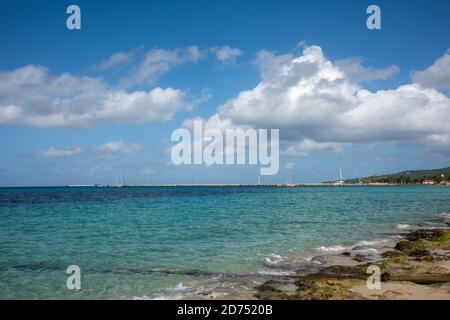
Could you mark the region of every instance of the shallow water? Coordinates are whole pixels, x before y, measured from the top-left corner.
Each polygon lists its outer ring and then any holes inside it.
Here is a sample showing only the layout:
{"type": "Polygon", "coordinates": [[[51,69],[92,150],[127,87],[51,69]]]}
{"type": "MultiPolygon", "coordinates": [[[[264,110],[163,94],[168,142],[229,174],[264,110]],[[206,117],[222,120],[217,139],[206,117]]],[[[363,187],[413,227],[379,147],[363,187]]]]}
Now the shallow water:
{"type": "Polygon", "coordinates": [[[0,188],[0,298],[64,298],[97,298],[114,299],[179,297],[198,294],[210,298],[252,287],[256,282],[249,274],[273,272],[273,264],[314,255],[321,251],[327,252],[364,241],[384,238],[386,233],[395,232],[409,224],[420,223],[450,209],[450,187],[399,186],[359,187],[310,187],[288,188],[266,187],[163,187],[139,188],[0,188]],[[80,266],[82,275],[82,290],[74,291],[66,289],[66,267],[74,264],[80,266]]]}

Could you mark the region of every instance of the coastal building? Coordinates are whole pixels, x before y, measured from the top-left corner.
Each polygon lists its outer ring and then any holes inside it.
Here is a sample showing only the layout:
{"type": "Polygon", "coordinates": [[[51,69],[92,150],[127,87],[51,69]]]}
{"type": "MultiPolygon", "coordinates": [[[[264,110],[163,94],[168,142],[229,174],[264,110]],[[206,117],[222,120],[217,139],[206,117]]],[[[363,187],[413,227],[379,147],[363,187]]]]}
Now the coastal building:
{"type": "Polygon", "coordinates": [[[434,185],[436,184],[434,180],[430,179],[426,179],[421,183],[424,185],[434,185]]]}

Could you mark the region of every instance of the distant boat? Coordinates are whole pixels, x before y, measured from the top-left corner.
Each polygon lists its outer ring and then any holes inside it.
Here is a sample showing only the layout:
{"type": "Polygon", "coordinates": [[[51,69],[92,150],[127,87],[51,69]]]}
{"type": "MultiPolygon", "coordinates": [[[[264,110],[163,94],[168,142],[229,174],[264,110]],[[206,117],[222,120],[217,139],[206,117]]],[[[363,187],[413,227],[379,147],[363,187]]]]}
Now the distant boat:
{"type": "Polygon", "coordinates": [[[117,175],[116,177],[116,185],[115,183],[114,187],[125,187],[125,186],[123,182],[123,176],[121,172],[120,175],[120,183],[119,185],[118,181],[119,183],[117,175]]]}
{"type": "Polygon", "coordinates": [[[339,170],[339,174],[340,180],[333,183],[333,185],[344,185],[345,183],[344,179],[343,181],[342,169],[340,167],[339,170]]]}

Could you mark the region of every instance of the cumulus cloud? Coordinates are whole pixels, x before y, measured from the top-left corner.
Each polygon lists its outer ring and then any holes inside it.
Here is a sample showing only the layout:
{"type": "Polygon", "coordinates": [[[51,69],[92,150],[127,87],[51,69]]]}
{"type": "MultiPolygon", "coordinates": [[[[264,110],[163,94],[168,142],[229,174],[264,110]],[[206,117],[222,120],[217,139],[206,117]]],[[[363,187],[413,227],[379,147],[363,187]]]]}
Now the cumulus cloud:
{"type": "Polygon", "coordinates": [[[445,54],[440,57],[429,67],[423,71],[419,71],[413,72],[412,77],[413,81],[425,87],[431,88],[435,88],[450,89],[450,48],[445,54]]]}
{"type": "Polygon", "coordinates": [[[296,56],[289,54],[278,55],[265,51],[259,52],[256,63],[260,71],[261,81],[252,89],[240,92],[236,97],[225,102],[206,122],[206,126],[226,127],[239,126],[262,128],[280,128],[280,136],[285,142],[286,150],[293,155],[303,156],[308,153],[319,150],[339,151],[348,144],[379,141],[406,141],[432,146],[437,145],[450,147],[450,101],[448,97],[434,89],[426,88],[416,83],[404,85],[394,89],[371,92],[365,89],[334,63],[325,57],[320,46],[310,46],[305,48],[302,55],[296,56]]]}
{"type": "Polygon", "coordinates": [[[211,48],[212,52],[219,61],[224,64],[234,64],[236,60],[236,58],[242,55],[242,51],[238,48],[232,48],[228,46],[223,46],[221,47],[217,47],[211,48]]]}
{"type": "Polygon", "coordinates": [[[157,87],[148,91],[134,91],[116,90],[109,87],[98,78],[74,76],[67,73],[55,76],[50,74],[45,67],[30,65],[12,71],[0,72],[0,124],[12,123],[38,127],[86,127],[102,121],[131,122],[137,123],[169,120],[179,110],[192,108],[193,102],[188,102],[185,91],[172,88],[164,88],[157,87]]]}
{"type": "Polygon", "coordinates": [[[384,68],[377,69],[377,68],[363,66],[363,62],[361,58],[349,58],[335,61],[336,66],[340,68],[345,74],[348,78],[356,82],[365,82],[377,80],[385,80],[399,72],[399,68],[394,65],[384,68]]]}

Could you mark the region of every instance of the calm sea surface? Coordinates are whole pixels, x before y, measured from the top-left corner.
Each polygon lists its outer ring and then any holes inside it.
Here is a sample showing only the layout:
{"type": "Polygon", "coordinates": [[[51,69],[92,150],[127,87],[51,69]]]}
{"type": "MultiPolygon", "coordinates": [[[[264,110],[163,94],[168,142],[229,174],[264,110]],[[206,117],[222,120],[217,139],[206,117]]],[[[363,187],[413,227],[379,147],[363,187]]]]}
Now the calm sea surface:
{"type": "MultiPolygon", "coordinates": [[[[270,272],[267,262],[284,259],[294,259],[317,254],[318,247],[329,248],[354,245],[360,241],[382,239],[386,233],[397,231],[398,225],[420,223],[450,210],[450,187],[396,186],[392,187],[310,187],[288,188],[266,187],[163,187],[139,188],[0,188],[0,299],[29,298],[33,299],[54,298],[87,298],[116,299],[180,297],[194,294],[213,297],[229,293],[231,287],[239,291],[239,276],[270,272]],[[78,265],[81,269],[81,291],[67,290],[65,269],[70,265],[78,265]]],[[[247,282],[244,287],[252,286],[247,282]]]]}

